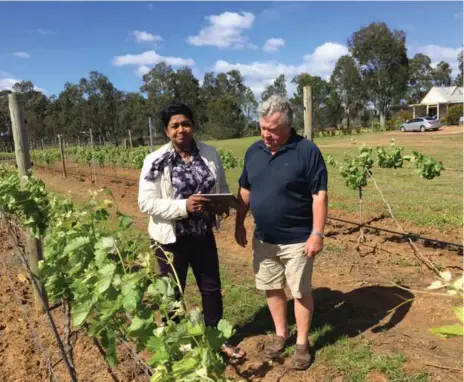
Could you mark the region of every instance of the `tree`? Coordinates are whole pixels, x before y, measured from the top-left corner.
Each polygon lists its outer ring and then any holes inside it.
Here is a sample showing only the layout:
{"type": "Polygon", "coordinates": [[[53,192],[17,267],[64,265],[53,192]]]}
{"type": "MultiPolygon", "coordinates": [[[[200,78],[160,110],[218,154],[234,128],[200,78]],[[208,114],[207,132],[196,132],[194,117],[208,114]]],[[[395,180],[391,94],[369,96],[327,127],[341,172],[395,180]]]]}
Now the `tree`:
{"type": "Polygon", "coordinates": [[[285,97],[287,97],[286,81],[285,76],[281,73],[276,79],[273,84],[268,86],[263,92],[261,96],[262,100],[264,101],[273,95],[279,95],[285,97]]]}
{"type": "Polygon", "coordinates": [[[417,53],[409,62],[409,71],[408,94],[408,103],[419,103],[432,87],[432,73],[431,60],[429,56],[423,54],[417,53]]]}
{"type": "Polygon", "coordinates": [[[363,27],[358,31],[353,33],[348,42],[349,51],[359,64],[361,68],[362,78],[370,100],[375,106],[379,113],[381,127],[384,127],[386,114],[392,104],[398,101],[405,96],[408,76],[408,60],[406,52],[405,39],[405,35],[403,31],[393,30],[392,32],[385,23],[377,23],[373,22],[367,27],[363,27]]]}
{"type": "Polygon", "coordinates": [[[7,133],[11,134],[11,123],[9,107],[9,100],[8,95],[13,92],[9,90],[3,90],[1,91],[0,92],[0,133],[7,133]]]}
{"type": "Polygon", "coordinates": [[[325,106],[323,110],[325,115],[325,119],[330,126],[338,127],[344,115],[344,108],[340,97],[335,89],[332,89],[328,98],[327,98],[325,106]]]}
{"type": "Polygon", "coordinates": [[[464,51],[462,49],[458,56],[459,73],[458,74],[455,79],[454,84],[456,86],[462,87],[463,85],[463,74],[464,70],[463,59],[463,55],[464,51]]]}
{"type": "Polygon", "coordinates": [[[304,129],[303,88],[306,86],[311,86],[312,90],[312,108],[313,126],[317,129],[319,129],[327,126],[327,122],[324,114],[324,108],[331,91],[329,83],[318,76],[312,76],[307,73],[302,73],[292,79],[292,83],[296,84],[297,86],[296,92],[291,100],[290,100],[293,106],[294,112],[294,125],[295,129],[300,130],[304,129]]]}
{"type": "Polygon", "coordinates": [[[22,81],[13,85],[13,92],[22,93],[23,97],[25,116],[27,121],[29,134],[31,139],[42,139],[45,135],[45,126],[44,122],[48,105],[48,98],[40,91],[36,90],[32,82],[30,81],[22,81]]]}
{"type": "Polygon", "coordinates": [[[225,95],[211,101],[207,105],[206,112],[207,118],[206,129],[206,133],[217,139],[222,139],[239,138],[243,133],[247,126],[247,123],[244,114],[239,106],[232,97],[225,95]]]}
{"type": "Polygon", "coordinates": [[[363,105],[364,91],[360,73],[355,61],[350,55],[345,55],[340,57],[336,64],[330,79],[330,83],[338,95],[343,109],[347,128],[350,128],[350,121],[356,118],[363,105]]]}
{"type": "Polygon", "coordinates": [[[448,63],[441,60],[433,70],[432,73],[432,79],[434,86],[451,86],[452,82],[451,78],[452,70],[452,69],[448,63]]]}

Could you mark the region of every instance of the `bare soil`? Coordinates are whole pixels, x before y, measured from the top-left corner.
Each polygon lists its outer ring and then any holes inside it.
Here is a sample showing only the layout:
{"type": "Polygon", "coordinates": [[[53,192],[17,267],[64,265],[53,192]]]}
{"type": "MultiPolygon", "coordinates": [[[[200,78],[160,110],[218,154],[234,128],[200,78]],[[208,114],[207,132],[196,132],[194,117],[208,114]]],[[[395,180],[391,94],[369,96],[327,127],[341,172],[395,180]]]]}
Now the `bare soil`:
{"type": "MultiPolygon", "coordinates": [[[[237,341],[247,352],[247,359],[243,363],[229,365],[227,373],[231,377],[247,381],[275,382],[280,381],[346,381],[345,376],[320,356],[322,350],[344,336],[370,340],[377,354],[405,354],[408,360],[405,367],[408,373],[428,372],[432,381],[462,381],[462,338],[442,339],[429,332],[429,328],[456,322],[451,306],[460,304],[460,300],[423,293],[425,288],[435,280],[433,273],[419,260],[409,242],[399,235],[366,230],[366,242],[355,250],[360,231],[352,225],[329,220],[327,229],[326,250],[317,257],[313,277],[315,304],[314,328],[321,328],[327,323],[335,329],[317,341],[315,362],[308,371],[298,372],[291,370],[291,356],[272,364],[263,359],[263,350],[266,337],[261,324],[257,330],[257,322],[269,322],[268,331],[273,330],[267,309],[258,311],[253,321],[237,329],[237,341]],[[408,291],[393,286],[393,281],[412,290],[408,291]]],[[[36,315],[31,308],[31,284],[18,275],[25,273],[19,264],[14,263],[11,244],[2,232],[0,236],[0,256],[11,263],[7,268],[0,265],[0,289],[5,292],[0,295],[0,381],[49,381],[48,371],[41,354],[34,345],[30,329],[34,328],[50,354],[53,364],[60,359],[58,351],[45,317],[36,315]],[[6,274],[11,277],[22,301],[21,305],[17,304],[6,274]],[[31,325],[25,321],[21,306],[26,306],[29,310],[31,325]]],[[[137,204],[138,170],[118,169],[117,174],[111,169],[98,169],[97,184],[93,183],[88,169],[72,164],[67,180],[54,171],[36,168],[36,175],[44,180],[51,190],[71,196],[76,202],[88,201],[88,190],[106,187],[111,189],[121,211],[135,217],[135,227],[146,231],[148,217],[140,213],[137,204]]],[[[121,381],[147,380],[128,355],[120,348],[122,363],[115,370],[116,377],[112,377],[96,345],[85,334],[84,330],[76,334],[74,357],[79,381],[109,381],[117,379],[121,381]]],[[[224,220],[217,239],[222,261],[233,274],[243,274],[248,267],[248,275],[252,276],[250,245],[243,249],[234,242],[234,215],[224,220]]],[[[462,273],[462,249],[419,240],[415,243],[421,252],[443,270],[448,269],[455,275],[462,273]]],[[[432,229],[419,229],[406,223],[402,227],[407,231],[460,244],[462,240],[462,233],[459,229],[442,232],[432,229]]],[[[395,221],[381,216],[370,224],[397,231],[395,221]]],[[[52,311],[61,333],[64,326],[64,312],[61,306],[52,311]]],[[[375,371],[367,376],[369,381],[386,381],[385,375],[375,371]]],[[[341,211],[330,211],[335,216],[355,221],[357,217],[341,211]]],[[[62,361],[55,368],[61,380],[66,380],[66,370],[62,361]]],[[[246,225],[250,238],[253,230],[253,221],[248,217],[246,225]]],[[[289,317],[294,317],[291,313],[293,304],[289,299],[289,317]]],[[[462,133],[462,128],[456,128],[456,134],[462,133]]],[[[395,134],[415,134],[391,132],[395,134]]]]}

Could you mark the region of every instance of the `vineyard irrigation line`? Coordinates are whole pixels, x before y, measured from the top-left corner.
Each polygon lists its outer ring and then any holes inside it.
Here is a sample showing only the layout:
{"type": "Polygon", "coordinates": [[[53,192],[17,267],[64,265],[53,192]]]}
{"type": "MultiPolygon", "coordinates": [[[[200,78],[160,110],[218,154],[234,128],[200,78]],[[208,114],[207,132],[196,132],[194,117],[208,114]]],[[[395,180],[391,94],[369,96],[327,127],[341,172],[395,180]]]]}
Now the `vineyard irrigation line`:
{"type": "MultiPolygon", "coordinates": [[[[362,227],[377,230],[388,233],[399,235],[405,237],[427,241],[458,248],[463,250],[464,246],[460,244],[444,241],[437,239],[429,238],[416,234],[407,234],[400,232],[368,225],[363,223],[362,227]]],[[[114,175],[99,174],[100,177],[109,178],[122,181],[137,183],[139,179],[131,178],[127,178],[114,175]]],[[[328,219],[334,220],[354,225],[361,226],[358,221],[356,222],[339,218],[328,216],[328,219]]],[[[91,173],[68,172],[68,176],[92,176],[91,173]]],[[[62,173],[62,171],[55,169],[51,169],[41,165],[34,165],[34,166],[42,169],[46,169],[52,172],[57,173],[62,173]]],[[[455,171],[461,171],[460,169],[455,171]]]]}
{"type": "Polygon", "coordinates": [[[59,382],[59,380],[51,363],[50,358],[47,351],[44,347],[40,340],[38,335],[33,326],[30,320],[29,315],[26,309],[22,303],[21,305],[21,299],[16,288],[15,289],[14,283],[8,272],[8,268],[5,262],[3,255],[0,255],[0,260],[5,271],[5,275],[7,276],[10,286],[13,291],[14,296],[16,301],[16,305],[21,309],[25,317],[28,326],[31,333],[36,346],[41,353],[42,357],[47,365],[50,373],[54,380],[54,381],[59,382]]]}
{"type": "Polygon", "coordinates": [[[393,234],[399,235],[413,239],[421,239],[421,240],[433,242],[449,246],[457,247],[458,248],[463,249],[464,247],[462,244],[453,243],[425,237],[415,234],[411,234],[399,232],[391,230],[363,224],[362,225],[357,222],[347,220],[328,216],[328,219],[334,220],[350,224],[355,225],[359,227],[365,227],[370,229],[377,230],[393,234]]]}
{"type": "MultiPolygon", "coordinates": [[[[72,381],[77,382],[74,369],[71,365],[66,353],[63,343],[59,334],[55,323],[53,317],[50,312],[44,299],[44,297],[35,277],[30,269],[29,265],[24,255],[17,244],[16,239],[11,229],[10,222],[5,218],[7,230],[11,237],[13,242],[13,245],[17,253],[21,258],[26,271],[28,274],[37,293],[40,298],[41,303],[44,309],[53,332],[57,342],[60,352],[72,381]]],[[[3,211],[0,212],[3,214],[3,211]]]]}

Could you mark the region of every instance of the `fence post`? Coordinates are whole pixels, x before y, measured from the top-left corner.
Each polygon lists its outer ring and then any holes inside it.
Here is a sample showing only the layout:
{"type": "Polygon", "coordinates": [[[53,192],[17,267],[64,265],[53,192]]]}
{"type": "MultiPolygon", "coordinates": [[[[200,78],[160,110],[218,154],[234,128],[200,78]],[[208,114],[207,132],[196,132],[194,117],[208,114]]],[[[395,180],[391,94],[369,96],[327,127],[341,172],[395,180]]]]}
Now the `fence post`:
{"type": "Polygon", "coordinates": [[[303,89],[304,112],[304,137],[312,141],[313,139],[312,115],[312,91],[311,86],[305,86],[303,89]]]}
{"type": "Polygon", "coordinates": [[[153,132],[152,121],[150,116],[149,118],[149,130],[150,140],[151,152],[155,151],[154,150],[154,145],[153,132]]]}
{"type": "Polygon", "coordinates": [[[61,156],[62,166],[63,174],[64,178],[67,178],[65,159],[64,146],[63,142],[63,138],[61,134],[59,134],[58,137],[60,150],[61,156]]]}
{"type": "MultiPolygon", "coordinates": [[[[24,185],[28,180],[30,176],[31,160],[29,150],[29,141],[25,121],[24,111],[22,103],[20,99],[21,95],[17,93],[9,94],[9,105],[12,127],[14,144],[16,159],[21,185],[24,185]]],[[[33,295],[36,310],[41,314],[48,308],[48,301],[42,284],[37,275],[38,267],[38,261],[43,259],[41,240],[36,238],[28,231],[26,231],[26,244],[28,260],[28,264],[31,271],[32,275],[37,283],[39,291],[33,288],[33,295]],[[45,306],[42,305],[42,297],[45,306]]]]}
{"type": "Polygon", "coordinates": [[[133,145],[132,140],[131,130],[129,128],[128,132],[129,144],[129,146],[131,150],[133,149],[133,145]]]}
{"type": "Polygon", "coordinates": [[[93,138],[92,129],[89,130],[90,136],[90,142],[92,154],[92,170],[94,183],[96,184],[97,181],[96,176],[95,162],[94,149],[94,145],[93,138]]]}

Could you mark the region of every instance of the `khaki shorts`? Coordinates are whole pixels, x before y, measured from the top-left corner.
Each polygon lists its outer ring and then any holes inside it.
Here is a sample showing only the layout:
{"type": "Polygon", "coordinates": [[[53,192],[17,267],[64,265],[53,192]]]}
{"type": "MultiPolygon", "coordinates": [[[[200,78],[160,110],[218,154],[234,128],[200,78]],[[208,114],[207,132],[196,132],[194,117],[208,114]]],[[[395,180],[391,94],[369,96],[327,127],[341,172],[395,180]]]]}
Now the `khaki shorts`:
{"type": "Polygon", "coordinates": [[[268,290],[283,289],[287,284],[294,298],[302,298],[304,294],[310,292],[312,288],[311,282],[314,257],[309,258],[305,253],[305,243],[292,244],[286,245],[270,244],[253,237],[253,265],[255,277],[256,288],[260,290],[268,290]]]}

